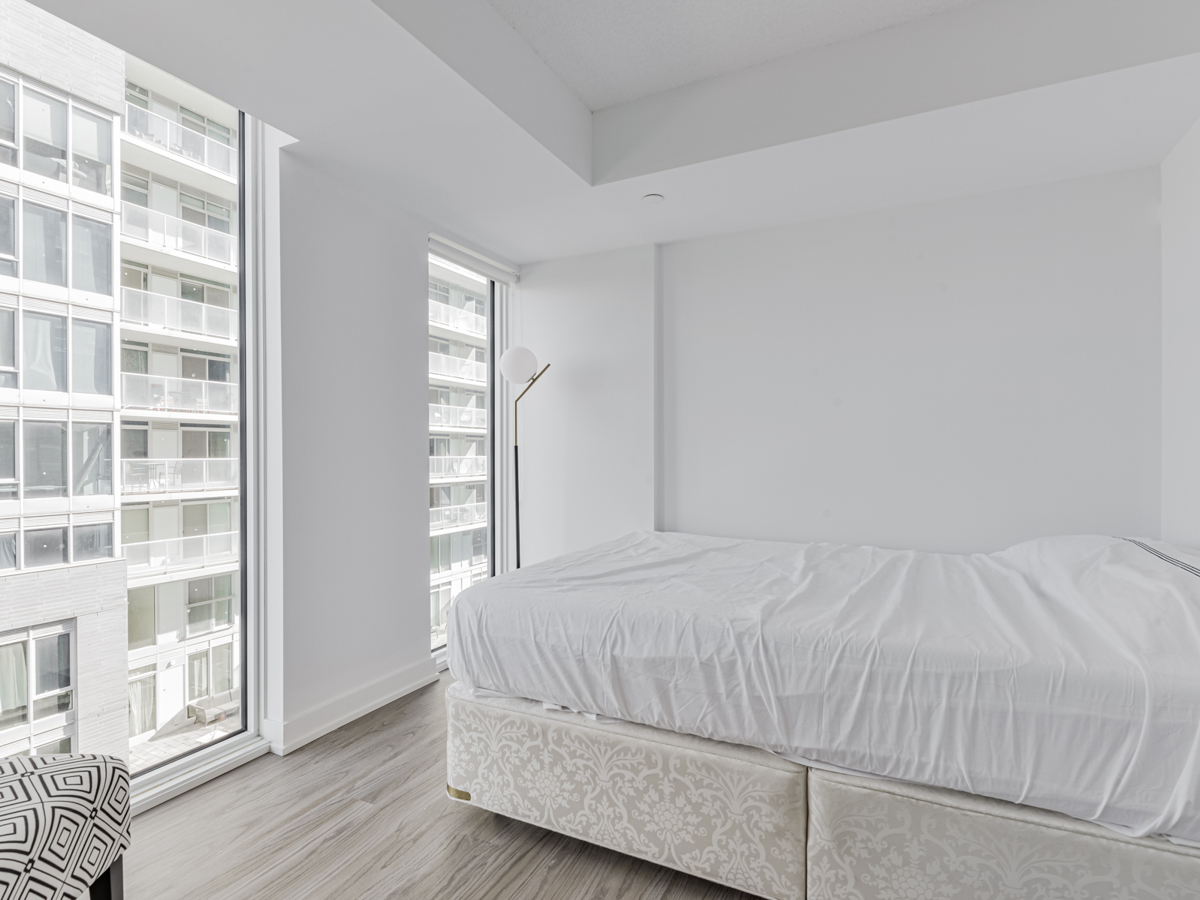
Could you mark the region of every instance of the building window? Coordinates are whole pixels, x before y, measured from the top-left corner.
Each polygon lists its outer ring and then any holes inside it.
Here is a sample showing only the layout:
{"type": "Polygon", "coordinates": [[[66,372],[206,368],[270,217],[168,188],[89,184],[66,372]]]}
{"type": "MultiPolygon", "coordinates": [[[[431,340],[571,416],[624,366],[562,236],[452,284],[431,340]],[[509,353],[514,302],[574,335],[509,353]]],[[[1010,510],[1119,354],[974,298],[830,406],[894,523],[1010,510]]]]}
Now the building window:
{"type": "Polygon", "coordinates": [[[75,730],[74,675],[74,622],[68,622],[11,632],[0,636],[0,756],[63,753],[71,752],[75,730]]]}
{"type": "Polygon", "coordinates": [[[191,654],[187,656],[188,696],[188,701],[192,702],[206,698],[209,694],[209,662],[207,650],[191,654]]]}
{"type": "Polygon", "coordinates": [[[234,593],[235,589],[234,579],[231,573],[188,581],[188,618],[187,633],[189,638],[206,634],[233,624],[234,593]]]}
{"type": "MultiPolygon", "coordinates": [[[[15,198],[0,196],[0,276],[18,277],[18,267],[16,255],[16,202],[15,198]]],[[[3,152],[4,146],[0,143],[0,156],[3,152]]]]}
{"type": "Polygon", "coordinates": [[[73,561],[78,562],[112,557],[113,545],[112,536],[114,527],[110,523],[83,526],[77,525],[73,527],[73,561]]]}
{"type": "Polygon", "coordinates": [[[26,389],[67,392],[67,320],[62,317],[26,311],[23,316],[24,334],[24,385],[26,389]]]}
{"type": "Polygon", "coordinates": [[[72,285],[74,289],[111,296],[112,292],[112,225],[75,215],[72,219],[72,285]]]}
{"type": "Polygon", "coordinates": [[[24,495],[26,499],[31,499],[67,496],[67,424],[62,422],[45,422],[25,421],[24,426],[25,453],[24,458],[24,495]]]}
{"type": "Polygon", "coordinates": [[[112,325],[77,319],[72,319],[72,387],[75,392],[93,394],[112,395],[112,325]]]}
{"type": "Polygon", "coordinates": [[[17,167],[16,127],[16,85],[6,80],[0,80],[0,164],[17,167]]]}
{"type": "Polygon", "coordinates": [[[155,589],[152,585],[129,589],[127,594],[128,600],[128,647],[131,651],[152,646],[156,643],[155,589]]]}
{"type": "Polygon", "coordinates": [[[26,88],[23,93],[24,169],[55,181],[67,182],[67,104],[36,91],[26,88]]]}
{"type": "Polygon", "coordinates": [[[14,389],[18,387],[18,377],[16,365],[16,311],[9,309],[0,309],[0,388],[9,388],[14,389]]]}
{"type": "Polygon", "coordinates": [[[74,184],[79,187],[106,195],[110,194],[112,177],[112,121],[75,108],[73,112],[73,158],[74,184]]]}
{"type": "Polygon", "coordinates": [[[66,564],[68,559],[67,527],[24,531],[24,563],[26,568],[33,568],[66,564]]]}
{"type": "Polygon", "coordinates": [[[65,287],[67,282],[67,212],[26,202],[24,206],[24,231],[22,255],[25,267],[24,279],[65,287]]]}
{"type": "Polygon", "coordinates": [[[151,664],[131,669],[129,673],[129,737],[134,738],[155,730],[157,717],[156,698],[157,693],[156,664],[151,664]]]}
{"type": "Polygon", "coordinates": [[[17,422],[9,420],[0,420],[0,500],[16,500],[18,496],[18,484],[16,470],[16,444],[17,422]]]}

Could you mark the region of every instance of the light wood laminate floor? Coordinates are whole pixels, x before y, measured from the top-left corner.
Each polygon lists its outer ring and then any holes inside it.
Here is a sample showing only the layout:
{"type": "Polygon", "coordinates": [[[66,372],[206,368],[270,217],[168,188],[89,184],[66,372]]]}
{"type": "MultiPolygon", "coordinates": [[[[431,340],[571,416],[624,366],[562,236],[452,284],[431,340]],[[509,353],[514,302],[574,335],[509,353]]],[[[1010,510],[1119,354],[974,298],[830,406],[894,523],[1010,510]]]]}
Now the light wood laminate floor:
{"type": "Polygon", "coordinates": [[[126,869],[127,900],[297,900],[301,898],[484,900],[734,900],[750,896],[449,800],[445,790],[445,719],[443,692],[450,679],[443,680],[396,701],[283,758],[267,755],[135,818],[126,869]]]}

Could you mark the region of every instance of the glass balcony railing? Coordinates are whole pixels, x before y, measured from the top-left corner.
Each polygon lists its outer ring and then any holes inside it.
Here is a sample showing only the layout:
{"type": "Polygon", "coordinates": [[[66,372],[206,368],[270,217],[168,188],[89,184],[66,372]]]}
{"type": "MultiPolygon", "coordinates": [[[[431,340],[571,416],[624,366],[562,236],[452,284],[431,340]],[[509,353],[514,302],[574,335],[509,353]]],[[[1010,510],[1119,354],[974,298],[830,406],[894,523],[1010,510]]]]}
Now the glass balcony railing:
{"type": "Polygon", "coordinates": [[[487,473],[487,456],[430,456],[430,478],[467,477],[485,477],[487,473]]]}
{"type": "Polygon", "coordinates": [[[430,508],[430,525],[431,531],[467,525],[487,523],[487,503],[471,503],[460,505],[430,508]]]}
{"type": "Polygon", "coordinates": [[[487,336],[487,318],[466,310],[453,307],[448,304],[433,300],[429,300],[429,322],[440,324],[452,329],[480,336],[487,336]]]}
{"type": "Polygon", "coordinates": [[[126,493],[236,489],[239,485],[239,460],[235,458],[216,459],[164,459],[160,460],[140,459],[122,461],[122,490],[126,493]]]}
{"type": "Polygon", "coordinates": [[[458,427],[480,429],[487,429],[487,410],[470,407],[459,407],[455,406],[431,404],[429,408],[429,426],[458,427]]]}
{"type": "Polygon", "coordinates": [[[123,201],[121,229],[123,236],[147,242],[153,246],[171,252],[183,252],[228,265],[234,265],[237,242],[236,236],[212,229],[129,202],[123,201]]]}
{"type": "Polygon", "coordinates": [[[122,373],[122,404],[126,407],[155,410],[166,410],[233,414],[238,411],[238,387],[237,383],[217,382],[130,373],[122,373]]]}
{"type": "Polygon", "coordinates": [[[127,103],[122,129],[128,134],[153,144],[167,151],[230,176],[236,176],[237,166],[237,149],[187,128],[160,115],[127,103]]]}
{"type": "Polygon", "coordinates": [[[480,383],[486,383],[487,373],[487,367],[485,363],[463,358],[455,357],[438,353],[429,352],[429,373],[437,374],[480,383]]]}
{"type": "Polygon", "coordinates": [[[238,560],[240,543],[238,531],[220,534],[202,535],[126,544],[123,549],[130,568],[152,569],[157,568],[164,569],[210,565],[238,560]]]}
{"type": "Polygon", "coordinates": [[[126,287],[122,289],[122,307],[121,316],[123,321],[142,325],[159,327],[169,330],[235,340],[238,335],[238,311],[230,309],[126,287]]]}

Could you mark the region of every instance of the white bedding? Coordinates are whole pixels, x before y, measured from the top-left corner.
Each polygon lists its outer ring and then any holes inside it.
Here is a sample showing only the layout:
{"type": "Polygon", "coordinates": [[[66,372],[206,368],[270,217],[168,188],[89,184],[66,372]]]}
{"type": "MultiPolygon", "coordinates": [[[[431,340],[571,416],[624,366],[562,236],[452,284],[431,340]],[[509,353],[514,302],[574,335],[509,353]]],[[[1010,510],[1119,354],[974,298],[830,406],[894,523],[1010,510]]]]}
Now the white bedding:
{"type": "Polygon", "coordinates": [[[675,731],[752,746],[850,771],[955,789],[1053,810],[1139,836],[1157,834],[1200,843],[1200,556],[1156,542],[1087,536],[1035,540],[995,554],[962,556],[825,544],[800,545],[640,532],[480,583],[459,594],[450,613],[448,654],[452,674],[466,685],[675,731]]]}

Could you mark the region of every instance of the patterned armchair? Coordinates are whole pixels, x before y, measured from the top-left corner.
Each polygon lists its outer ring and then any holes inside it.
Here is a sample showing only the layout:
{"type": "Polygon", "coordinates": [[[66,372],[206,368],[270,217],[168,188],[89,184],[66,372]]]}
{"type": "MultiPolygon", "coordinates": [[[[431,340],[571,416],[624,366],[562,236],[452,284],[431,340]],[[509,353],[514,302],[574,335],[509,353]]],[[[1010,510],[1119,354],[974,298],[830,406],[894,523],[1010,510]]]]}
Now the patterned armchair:
{"type": "Polygon", "coordinates": [[[91,890],[91,900],[122,900],[122,855],[130,843],[130,784],[127,766],[117,758],[95,755],[60,755],[40,757],[19,757],[0,760],[0,900],[75,900],[91,890]]]}

